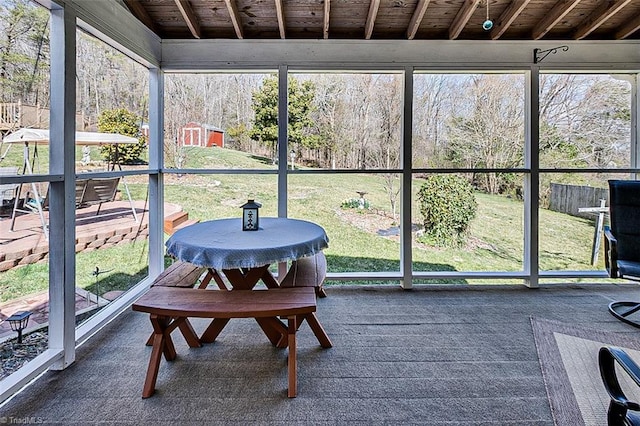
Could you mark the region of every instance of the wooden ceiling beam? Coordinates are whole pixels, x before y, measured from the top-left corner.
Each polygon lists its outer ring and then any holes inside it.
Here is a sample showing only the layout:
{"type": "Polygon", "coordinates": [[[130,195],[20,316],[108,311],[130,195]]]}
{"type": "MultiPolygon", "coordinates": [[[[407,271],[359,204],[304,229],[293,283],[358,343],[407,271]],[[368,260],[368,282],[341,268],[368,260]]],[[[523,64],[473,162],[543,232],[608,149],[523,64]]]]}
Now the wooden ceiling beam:
{"type": "MultiPolygon", "coordinates": [[[[413,40],[417,37],[437,39],[442,38],[454,40],[469,36],[479,40],[511,38],[510,34],[532,40],[537,40],[557,36],[561,38],[622,40],[638,38],[640,31],[640,15],[631,12],[639,0],[518,0],[415,0],[402,4],[412,4],[409,22],[395,19],[383,28],[379,25],[387,11],[381,0],[364,0],[368,9],[365,23],[350,22],[339,29],[330,26],[337,20],[348,21],[347,16],[336,16],[337,13],[350,14],[348,7],[338,11],[331,0],[314,0],[317,6],[323,5],[323,16],[318,26],[322,25],[322,38],[342,37],[360,25],[363,39],[372,39],[374,30],[377,37],[385,39],[390,37],[413,40]],[[435,10],[446,17],[449,27],[443,35],[440,28],[426,26],[435,10]],[[494,22],[492,30],[485,32],[475,28],[482,19],[488,1],[493,13],[490,17],[494,22]],[[533,16],[539,16],[538,20],[531,21],[533,16]]],[[[169,0],[170,7],[158,7],[155,0],[113,0],[121,3],[127,17],[134,17],[160,37],[166,30],[164,23],[177,20],[181,27],[171,29],[172,36],[180,38],[224,37],[229,37],[231,28],[215,30],[215,24],[204,20],[212,18],[205,11],[211,4],[212,0],[169,0]]],[[[272,34],[276,24],[273,20],[273,14],[277,15],[279,37],[284,39],[294,34],[289,31],[290,19],[287,0],[260,0],[260,14],[271,9],[271,23],[261,20],[254,23],[258,26],[251,32],[257,36],[272,34]]],[[[249,9],[253,7],[238,0],[224,0],[237,39],[244,39],[244,25],[252,14],[249,9]]]]}
{"type": "Polygon", "coordinates": [[[155,33],[157,33],[157,29],[153,21],[144,8],[139,2],[138,0],[124,0],[126,5],[132,14],[145,25],[155,33]]]}
{"type": "Polygon", "coordinates": [[[612,1],[604,2],[584,21],[577,28],[573,36],[577,41],[584,38],[617,13],[633,0],[618,0],[616,1],[612,1]]]}
{"type": "Polygon", "coordinates": [[[543,19],[534,27],[531,37],[533,40],[537,40],[541,38],[545,35],[573,9],[581,0],[560,0],[549,13],[547,13],[543,19]]]}
{"type": "Polygon", "coordinates": [[[620,30],[615,33],[615,38],[619,40],[624,39],[628,37],[640,29],[640,15],[639,15],[624,24],[620,30]]]}
{"type": "Polygon", "coordinates": [[[365,26],[365,39],[369,39],[371,38],[375,22],[380,4],[380,0],[371,0],[369,9],[367,19],[365,26]]]}
{"type": "Polygon", "coordinates": [[[460,34],[470,19],[478,5],[480,4],[481,0],[465,0],[463,5],[458,12],[449,30],[449,39],[452,40],[457,39],[460,34]]]}
{"type": "Polygon", "coordinates": [[[323,38],[328,40],[329,36],[330,13],[330,6],[331,0],[324,0],[324,5],[323,26],[323,38]]]}
{"type": "Polygon", "coordinates": [[[190,31],[194,38],[201,39],[201,32],[200,27],[197,16],[195,14],[188,0],[174,0],[182,15],[190,31]]]}
{"type": "Polygon", "coordinates": [[[276,11],[277,17],[280,36],[281,40],[286,38],[285,23],[283,4],[282,0],[274,0],[275,2],[276,11]]]}
{"type": "Polygon", "coordinates": [[[513,0],[499,18],[490,34],[491,39],[495,40],[501,37],[504,33],[521,13],[530,2],[532,0],[513,0]]]}
{"type": "Polygon", "coordinates": [[[419,0],[418,4],[415,9],[407,29],[407,39],[412,40],[415,36],[423,19],[430,1],[431,0],[419,0]]]}
{"type": "Polygon", "coordinates": [[[224,0],[228,10],[232,24],[234,28],[236,35],[238,39],[244,39],[243,32],[240,17],[236,2],[235,0],[224,0]]]}

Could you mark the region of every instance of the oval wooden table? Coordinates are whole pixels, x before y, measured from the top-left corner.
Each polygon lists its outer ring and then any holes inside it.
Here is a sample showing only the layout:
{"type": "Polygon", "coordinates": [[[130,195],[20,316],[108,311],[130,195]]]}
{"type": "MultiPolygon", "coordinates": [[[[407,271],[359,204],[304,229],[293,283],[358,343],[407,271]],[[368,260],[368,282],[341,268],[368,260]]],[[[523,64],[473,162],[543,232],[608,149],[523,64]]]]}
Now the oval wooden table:
{"type": "MultiPolygon", "coordinates": [[[[188,226],[174,233],[165,243],[168,255],[189,263],[208,268],[209,272],[205,278],[204,286],[213,278],[221,290],[229,290],[224,279],[236,290],[251,290],[261,280],[267,288],[278,288],[278,282],[269,271],[270,265],[313,255],[328,247],[328,237],[323,227],[311,222],[297,219],[264,217],[260,219],[258,231],[242,231],[241,218],[229,218],[207,221],[188,226]]],[[[277,318],[257,318],[256,320],[272,343],[277,346],[286,346],[282,338],[282,325],[277,318]]],[[[229,320],[215,318],[200,339],[203,343],[213,342],[229,320]]]]}
{"type": "Polygon", "coordinates": [[[221,288],[227,288],[221,278],[222,272],[234,289],[252,289],[261,279],[268,288],[278,287],[278,283],[268,271],[270,265],[313,255],[328,247],[328,237],[323,227],[311,222],[297,219],[265,217],[260,219],[260,226],[258,231],[242,231],[241,218],[231,218],[206,221],[186,227],[174,233],[166,242],[167,254],[176,258],[199,266],[208,268],[212,276],[221,288]]]}

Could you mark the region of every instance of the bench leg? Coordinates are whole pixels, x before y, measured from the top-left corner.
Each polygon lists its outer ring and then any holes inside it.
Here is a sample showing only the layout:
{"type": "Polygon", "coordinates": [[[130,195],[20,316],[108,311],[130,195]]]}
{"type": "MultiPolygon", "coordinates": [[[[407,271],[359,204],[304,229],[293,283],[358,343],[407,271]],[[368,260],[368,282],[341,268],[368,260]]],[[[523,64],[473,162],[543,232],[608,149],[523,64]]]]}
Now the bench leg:
{"type": "Polygon", "coordinates": [[[153,340],[153,346],[146,375],[145,382],[143,387],[142,398],[147,398],[153,395],[155,391],[155,386],[161,360],[163,353],[167,361],[175,360],[176,355],[174,347],[167,329],[171,320],[170,318],[157,316],[152,314],[150,317],[154,329],[153,340]]]}
{"type": "Polygon", "coordinates": [[[142,394],[142,398],[147,398],[153,395],[155,391],[155,386],[158,374],[159,367],[162,355],[164,343],[164,336],[161,334],[154,334],[154,338],[153,347],[147,371],[142,394]]]}
{"type": "MultiPolygon", "coordinates": [[[[314,312],[309,314],[301,315],[298,316],[297,325],[298,330],[305,319],[306,319],[309,325],[320,344],[324,348],[332,348],[332,343],[329,338],[325,331],[319,322],[314,312]]],[[[280,347],[286,347],[284,346],[277,346],[280,347]]]]}
{"type": "MultiPolygon", "coordinates": [[[[175,318],[173,322],[167,327],[165,331],[170,334],[174,329],[179,327],[179,328],[190,348],[197,348],[202,346],[188,318],[184,317],[185,318],[175,318]]],[[[152,346],[154,338],[154,332],[152,332],[146,343],[146,346],[152,346]]]]}
{"type": "Polygon", "coordinates": [[[316,296],[319,298],[326,298],[327,296],[327,294],[322,284],[315,288],[316,292],[316,296]]]}
{"type": "Polygon", "coordinates": [[[288,329],[287,327],[288,342],[288,398],[294,398],[297,394],[297,365],[296,330],[297,332],[296,316],[290,316],[288,319],[288,329]]]}
{"type": "Polygon", "coordinates": [[[329,338],[322,326],[318,320],[314,312],[313,312],[304,316],[313,332],[318,340],[320,344],[323,348],[332,348],[332,343],[329,338]]]}

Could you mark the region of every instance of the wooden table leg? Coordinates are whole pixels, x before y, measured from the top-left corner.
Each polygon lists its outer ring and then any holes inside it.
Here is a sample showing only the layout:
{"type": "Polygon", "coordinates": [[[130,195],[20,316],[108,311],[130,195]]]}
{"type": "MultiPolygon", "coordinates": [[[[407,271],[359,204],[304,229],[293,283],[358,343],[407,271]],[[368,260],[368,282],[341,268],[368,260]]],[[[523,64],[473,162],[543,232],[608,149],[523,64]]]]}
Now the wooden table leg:
{"type": "Polygon", "coordinates": [[[229,318],[215,318],[207,328],[200,338],[200,342],[205,343],[213,343],[217,337],[229,321],[229,318]]]}
{"type": "MultiPolygon", "coordinates": [[[[235,290],[243,289],[250,290],[261,280],[269,289],[279,287],[278,283],[269,270],[269,265],[264,265],[259,267],[242,269],[223,269],[222,271],[235,290]]],[[[287,347],[286,328],[277,318],[256,318],[257,322],[267,337],[273,345],[282,348],[287,347]]],[[[199,340],[203,343],[212,343],[217,337],[226,325],[229,320],[214,319],[199,340]]],[[[228,290],[219,272],[214,269],[209,268],[207,284],[210,279],[214,279],[221,290],[228,290]]]]}
{"type": "MultiPolygon", "coordinates": [[[[268,288],[274,288],[280,286],[269,270],[269,265],[264,265],[259,267],[242,269],[223,269],[223,272],[231,284],[234,290],[244,289],[249,290],[254,288],[261,279],[268,288]]],[[[286,347],[286,327],[276,318],[256,318],[257,322],[267,337],[273,345],[281,348],[286,347]]],[[[204,341],[201,337],[201,341],[204,341]]]]}
{"type": "Polygon", "coordinates": [[[259,267],[242,270],[240,269],[223,269],[223,274],[227,277],[233,288],[237,290],[240,289],[250,290],[262,279],[265,274],[265,271],[268,272],[269,265],[265,265],[259,267]]]}
{"type": "Polygon", "coordinates": [[[197,288],[202,289],[206,289],[209,283],[213,277],[212,270],[213,269],[209,268],[208,271],[203,278],[197,288]]]}
{"type": "Polygon", "coordinates": [[[213,278],[220,290],[229,290],[219,272],[212,268],[209,268],[208,271],[209,271],[206,277],[204,278],[208,277],[208,279],[207,283],[213,278]]]}
{"type": "Polygon", "coordinates": [[[274,346],[281,348],[287,347],[286,346],[286,339],[282,336],[286,336],[287,332],[286,328],[277,318],[273,317],[267,318],[255,318],[256,321],[260,326],[265,334],[274,346]],[[282,344],[283,340],[285,343],[284,345],[282,344]]]}
{"type": "Polygon", "coordinates": [[[271,289],[279,287],[279,283],[271,273],[268,268],[267,269],[266,268],[261,276],[261,279],[267,288],[271,289]]]}
{"type": "Polygon", "coordinates": [[[202,346],[200,341],[188,318],[180,318],[179,321],[178,326],[189,347],[194,348],[198,348],[202,346]]]}

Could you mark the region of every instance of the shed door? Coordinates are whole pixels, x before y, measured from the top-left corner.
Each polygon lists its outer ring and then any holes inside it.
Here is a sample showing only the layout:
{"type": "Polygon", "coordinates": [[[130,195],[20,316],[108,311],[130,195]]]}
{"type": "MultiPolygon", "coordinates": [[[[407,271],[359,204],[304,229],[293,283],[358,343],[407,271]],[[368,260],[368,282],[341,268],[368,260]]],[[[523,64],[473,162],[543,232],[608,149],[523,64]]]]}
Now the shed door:
{"type": "Polygon", "coordinates": [[[183,128],[182,132],[183,144],[185,146],[201,146],[201,128],[183,128]]]}

